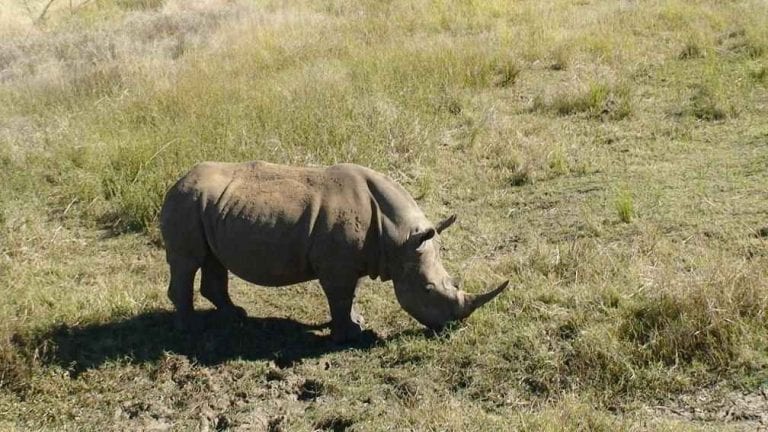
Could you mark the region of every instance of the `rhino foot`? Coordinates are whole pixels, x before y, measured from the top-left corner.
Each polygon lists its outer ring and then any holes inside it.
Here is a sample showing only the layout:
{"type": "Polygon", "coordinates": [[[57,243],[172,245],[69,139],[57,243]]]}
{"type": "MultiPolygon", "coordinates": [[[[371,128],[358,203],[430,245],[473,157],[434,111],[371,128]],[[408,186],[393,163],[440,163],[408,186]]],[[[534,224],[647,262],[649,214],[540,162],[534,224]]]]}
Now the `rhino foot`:
{"type": "Polygon", "coordinates": [[[232,305],[234,306],[218,309],[217,309],[219,314],[220,314],[227,319],[232,320],[242,320],[248,317],[248,315],[245,309],[241,307],[232,305]]]}
{"type": "Polygon", "coordinates": [[[351,322],[342,328],[334,326],[331,333],[332,339],[336,343],[343,343],[355,340],[359,338],[363,331],[363,327],[359,324],[351,322]]]}
{"type": "Polygon", "coordinates": [[[364,330],[364,317],[353,308],[350,314],[349,320],[343,323],[332,322],[332,329],[331,334],[332,338],[335,343],[342,343],[357,340],[364,330]]]}
{"type": "Polygon", "coordinates": [[[241,307],[237,306],[235,306],[233,310],[233,312],[237,317],[242,319],[248,317],[248,315],[245,309],[241,307]]]}

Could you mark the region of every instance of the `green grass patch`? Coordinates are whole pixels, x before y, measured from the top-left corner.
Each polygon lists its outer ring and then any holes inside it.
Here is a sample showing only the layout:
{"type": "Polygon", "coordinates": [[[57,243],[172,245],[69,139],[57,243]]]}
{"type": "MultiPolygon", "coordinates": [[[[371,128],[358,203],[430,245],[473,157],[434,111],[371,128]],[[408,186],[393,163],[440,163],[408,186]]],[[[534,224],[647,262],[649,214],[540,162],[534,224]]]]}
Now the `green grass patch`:
{"type": "Polygon", "coordinates": [[[572,92],[565,92],[554,95],[548,100],[538,99],[534,101],[534,108],[541,110],[548,110],[563,116],[583,113],[592,118],[603,118],[611,120],[619,120],[631,115],[631,101],[629,88],[625,86],[615,86],[600,82],[592,82],[587,86],[572,92]]]}
{"type": "Polygon", "coordinates": [[[614,207],[619,220],[624,223],[630,223],[635,216],[635,208],[633,196],[630,190],[622,188],[617,191],[614,200],[614,207]]]}

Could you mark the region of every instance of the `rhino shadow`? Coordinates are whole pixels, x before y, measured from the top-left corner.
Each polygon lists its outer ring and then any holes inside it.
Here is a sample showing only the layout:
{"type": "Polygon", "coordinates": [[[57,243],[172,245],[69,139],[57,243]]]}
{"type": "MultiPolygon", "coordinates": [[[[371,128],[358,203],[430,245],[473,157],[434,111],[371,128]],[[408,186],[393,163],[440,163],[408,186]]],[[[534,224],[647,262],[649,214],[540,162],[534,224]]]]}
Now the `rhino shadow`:
{"type": "Polygon", "coordinates": [[[168,353],[182,354],[201,364],[214,365],[233,359],[254,360],[272,360],[280,367],[288,367],[303,359],[315,358],[327,353],[351,349],[368,349],[383,341],[376,334],[368,330],[355,343],[335,344],[327,334],[319,334],[328,324],[312,325],[285,318],[263,317],[250,317],[237,321],[228,321],[213,311],[198,312],[203,324],[200,333],[188,334],[175,330],[171,311],[150,311],[115,322],[80,326],[60,326],[41,336],[53,348],[46,357],[46,362],[59,365],[70,370],[73,376],[110,361],[119,360],[135,363],[154,362],[168,353]]]}

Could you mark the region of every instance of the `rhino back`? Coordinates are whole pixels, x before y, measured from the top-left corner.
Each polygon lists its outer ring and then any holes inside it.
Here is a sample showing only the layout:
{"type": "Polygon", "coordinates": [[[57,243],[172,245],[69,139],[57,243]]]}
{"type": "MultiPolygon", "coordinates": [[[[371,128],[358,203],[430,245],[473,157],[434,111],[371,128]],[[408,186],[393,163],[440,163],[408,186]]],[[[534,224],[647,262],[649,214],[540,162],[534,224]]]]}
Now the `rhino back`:
{"type": "MultiPolygon", "coordinates": [[[[337,277],[359,276],[360,270],[366,267],[365,241],[370,224],[370,206],[365,181],[355,169],[297,168],[261,162],[249,162],[240,164],[222,164],[208,163],[196,166],[175,188],[182,195],[186,214],[197,212],[200,216],[199,227],[206,246],[228,269],[243,279],[260,285],[281,286],[309,280],[326,275],[337,277]]],[[[190,235],[187,228],[186,241],[196,242],[195,235],[190,235]]]]}
{"type": "Polygon", "coordinates": [[[374,277],[387,275],[386,260],[407,237],[409,233],[428,222],[408,193],[387,177],[369,169],[351,164],[341,164],[326,168],[299,168],[260,162],[248,162],[239,164],[217,163],[199,163],[168,192],[162,215],[163,233],[168,253],[197,254],[213,253],[228,269],[240,277],[253,283],[269,286],[282,286],[317,278],[347,280],[367,275],[374,277]]]}
{"type": "Polygon", "coordinates": [[[239,165],[232,173],[230,180],[216,200],[208,203],[203,212],[203,224],[210,249],[227,268],[241,278],[260,285],[273,286],[287,285],[312,279],[316,276],[307,255],[312,241],[312,234],[322,201],[322,194],[317,188],[320,172],[314,169],[301,169],[256,162],[239,165]]]}

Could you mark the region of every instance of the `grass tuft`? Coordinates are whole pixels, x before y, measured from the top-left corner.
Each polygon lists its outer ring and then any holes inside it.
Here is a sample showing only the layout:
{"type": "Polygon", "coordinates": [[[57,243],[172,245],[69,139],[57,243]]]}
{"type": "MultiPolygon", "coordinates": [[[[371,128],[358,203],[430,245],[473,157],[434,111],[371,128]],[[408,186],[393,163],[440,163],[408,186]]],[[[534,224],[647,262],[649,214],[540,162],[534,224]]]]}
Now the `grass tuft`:
{"type": "Polygon", "coordinates": [[[741,324],[765,313],[766,299],[755,295],[750,277],[738,274],[715,274],[713,278],[689,287],[676,287],[660,286],[657,292],[643,297],[629,310],[621,327],[622,336],[636,344],[638,359],[644,364],[660,362],[668,366],[700,362],[719,371],[729,369],[740,358],[742,333],[745,327],[741,324]]]}
{"type": "Polygon", "coordinates": [[[768,66],[761,64],[756,64],[750,68],[749,72],[749,76],[756,82],[764,84],[768,84],[768,66]]]}
{"type": "Polygon", "coordinates": [[[720,46],[723,51],[737,55],[741,55],[753,59],[759,58],[764,54],[766,49],[765,42],[760,39],[760,35],[756,32],[752,31],[748,31],[744,28],[734,28],[725,32],[719,36],[718,41],[720,46]]]}
{"type": "Polygon", "coordinates": [[[515,166],[510,175],[509,180],[509,185],[517,187],[532,184],[535,178],[534,173],[532,167],[529,163],[524,163],[515,166]]]}
{"type": "Polygon", "coordinates": [[[333,416],[324,418],[314,424],[314,427],[318,430],[336,432],[343,432],[347,430],[354,425],[355,421],[351,418],[342,416],[333,416]]]}
{"type": "Polygon", "coordinates": [[[679,59],[683,60],[696,59],[704,57],[704,51],[697,42],[693,41],[689,41],[683,48],[678,56],[679,59]]]}
{"type": "Polygon", "coordinates": [[[122,9],[131,11],[136,10],[153,10],[162,7],[166,0],[113,0],[116,5],[122,9]]]}
{"type": "Polygon", "coordinates": [[[15,394],[22,395],[29,390],[33,372],[33,366],[28,359],[22,357],[16,345],[11,340],[0,341],[0,389],[9,391],[15,394]]]}
{"type": "Polygon", "coordinates": [[[515,83],[516,80],[521,71],[521,69],[515,64],[511,62],[507,62],[502,64],[497,67],[496,76],[494,80],[494,86],[499,87],[505,88],[510,86],[515,83]]]}
{"type": "Polygon", "coordinates": [[[566,92],[557,94],[547,101],[540,98],[534,101],[534,108],[541,110],[549,110],[563,116],[583,113],[593,118],[599,118],[611,120],[620,120],[630,115],[631,111],[631,106],[629,90],[627,86],[614,86],[599,82],[593,82],[586,87],[573,92],[566,92]]]}
{"type": "Polygon", "coordinates": [[[552,173],[556,175],[564,175],[570,173],[570,165],[567,156],[562,148],[558,148],[551,152],[549,156],[549,167],[552,173]]]}
{"type": "Polygon", "coordinates": [[[702,85],[694,86],[693,92],[690,98],[688,112],[694,117],[700,120],[711,121],[716,121],[725,119],[727,115],[726,111],[720,98],[712,88],[702,85]]]}
{"type": "Polygon", "coordinates": [[[623,188],[618,190],[614,199],[614,207],[620,221],[624,223],[630,223],[635,215],[634,201],[632,193],[628,190],[623,188]]]}
{"type": "Polygon", "coordinates": [[[561,71],[566,70],[571,62],[571,47],[562,45],[557,47],[552,51],[551,55],[552,59],[549,65],[549,69],[556,71],[561,71]]]}

